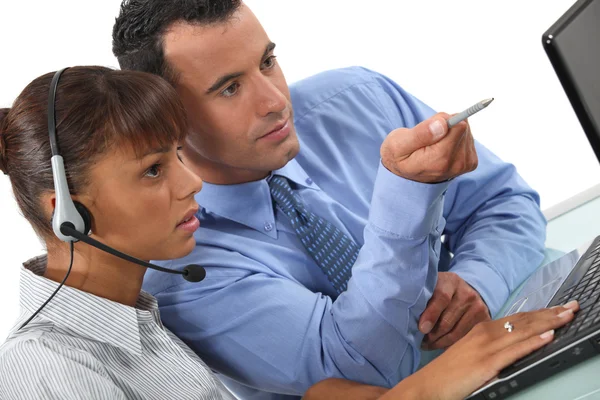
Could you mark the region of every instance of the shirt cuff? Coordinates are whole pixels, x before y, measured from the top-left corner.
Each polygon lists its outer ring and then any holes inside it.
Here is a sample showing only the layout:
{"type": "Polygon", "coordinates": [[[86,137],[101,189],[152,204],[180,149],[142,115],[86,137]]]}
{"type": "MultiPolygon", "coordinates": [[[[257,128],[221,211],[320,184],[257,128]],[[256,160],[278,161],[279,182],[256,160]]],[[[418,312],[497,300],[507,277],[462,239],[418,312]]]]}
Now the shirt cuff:
{"type": "Polygon", "coordinates": [[[477,291],[487,306],[491,316],[493,319],[501,309],[508,298],[510,294],[508,287],[504,279],[488,265],[474,260],[461,261],[461,262],[452,267],[449,271],[454,272],[477,291]]]}
{"type": "Polygon", "coordinates": [[[412,181],[393,174],[380,162],[375,182],[369,217],[369,221],[378,228],[399,237],[411,239],[424,237],[437,228],[442,218],[443,204],[443,197],[450,183],[446,182],[431,184],[412,181]]]}

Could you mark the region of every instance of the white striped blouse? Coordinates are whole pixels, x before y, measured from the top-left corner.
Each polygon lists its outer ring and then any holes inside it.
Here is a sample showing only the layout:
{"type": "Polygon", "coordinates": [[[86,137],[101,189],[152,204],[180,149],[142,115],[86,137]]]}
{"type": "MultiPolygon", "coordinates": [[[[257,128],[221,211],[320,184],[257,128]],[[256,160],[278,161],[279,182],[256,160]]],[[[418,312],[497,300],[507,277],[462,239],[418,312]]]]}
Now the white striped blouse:
{"type": "Polygon", "coordinates": [[[135,309],[70,287],[64,286],[40,313],[23,330],[16,330],[53,292],[59,284],[43,277],[46,266],[46,256],[41,256],[27,262],[21,272],[20,289],[21,317],[0,349],[0,399],[214,399],[233,400],[234,398],[212,372],[183,342],[162,326],[155,298],[142,291],[135,309]]]}

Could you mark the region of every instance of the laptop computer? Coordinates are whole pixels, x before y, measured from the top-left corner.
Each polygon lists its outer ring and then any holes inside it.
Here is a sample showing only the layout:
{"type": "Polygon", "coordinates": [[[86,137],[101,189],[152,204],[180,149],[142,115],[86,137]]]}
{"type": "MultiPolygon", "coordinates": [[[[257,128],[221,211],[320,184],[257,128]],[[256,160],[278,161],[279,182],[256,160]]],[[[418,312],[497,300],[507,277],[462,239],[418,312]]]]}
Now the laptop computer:
{"type": "MultiPolygon", "coordinates": [[[[469,398],[492,400],[502,399],[600,353],[600,236],[535,272],[524,284],[515,298],[501,317],[524,311],[529,311],[562,304],[574,299],[580,301],[580,310],[569,324],[556,330],[554,341],[503,370],[495,380],[472,394],[469,398]]],[[[600,0],[579,0],[543,34],[542,42],[548,56],[590,143],[599,161],[600,159],[600,0]]]]}

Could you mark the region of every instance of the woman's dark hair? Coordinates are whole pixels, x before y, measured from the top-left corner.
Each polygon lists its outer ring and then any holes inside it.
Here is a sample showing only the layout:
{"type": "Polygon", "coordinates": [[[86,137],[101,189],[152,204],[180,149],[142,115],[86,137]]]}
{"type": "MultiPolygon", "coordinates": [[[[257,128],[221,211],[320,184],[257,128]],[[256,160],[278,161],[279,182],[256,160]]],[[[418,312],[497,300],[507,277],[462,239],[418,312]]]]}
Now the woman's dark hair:
{"type": "Polygon", "coordinates": [[[185,22],[190,24],[205,25],[226,22],[242,4],[242,0],[123,0],[119,15],[116,19],[112,32],[113,43],[112,47],[113,53],[118,60],[121,69],[144,71],[158,75],[164,78],[172,84],[177,82],[177,72],[165,61],[163,46],[164,35],[175,22],[185,22]]]}
{"type": "MultiPolygon", "coordinates": [[[[56,119],[58,148],[64,161],[70,192],[74,195],[82,192],[87,187],[90,168],[101,156],[112,150],[128,145],[139,155],[151,148],[167,147],[184,139],[187,129],[185,110],[172,86],[160,77],[142,72],[113,70],[105,67],[88,66],[68,68],[61,76],[56,94],[56,119]]],[[[0,170],[9,175],[16,201],[24,216],[31,224],[39,236],[47,238],[53,234],[48,216],[44,215],[41,199],[42,194],[54,192],[47,115],[50,84],[54,71],[37,78],[24,89],[10,109],[0,109],[0,170]]]]}

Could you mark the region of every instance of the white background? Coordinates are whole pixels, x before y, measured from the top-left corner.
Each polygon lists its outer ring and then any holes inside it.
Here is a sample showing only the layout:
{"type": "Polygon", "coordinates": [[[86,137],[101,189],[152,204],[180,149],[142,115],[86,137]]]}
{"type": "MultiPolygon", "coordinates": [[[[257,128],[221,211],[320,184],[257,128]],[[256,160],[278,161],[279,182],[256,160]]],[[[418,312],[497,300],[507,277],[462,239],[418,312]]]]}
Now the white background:
{"type": "MultiPolygon", "coordinates": [[[[248,0],[247,4],[254,10],[277,47],[276,53],[290,83],[326,69],[355,65],[362,65],[386,74],[438,111],[457,112],[484,98],[495,97],[496,101],[487,109],[470,120],[475,137],[504,159],[514,163],[528,182],[541,193],[543,210],[598,183],[598,164],[541,46],[541,35],[575,0],[412,0],[374,0],[366,1],[338,0],[248,0]]],[[[120,0],[41,0],[25,1],[1,0],[0,33],[2,44],[0,63],[0,106],[9,106],[26,84],[41,74],[71,65],[93,64],[118,67],[111,53],[111,27],[118,12],[120,0]]],[[[18,313],[18,276],[20,263],[29,257],[42,253],[43,248],[24,219],[19,215],[11,193],[8,177],[0,176],[0,343],[4,338],[18,313]]]]}

